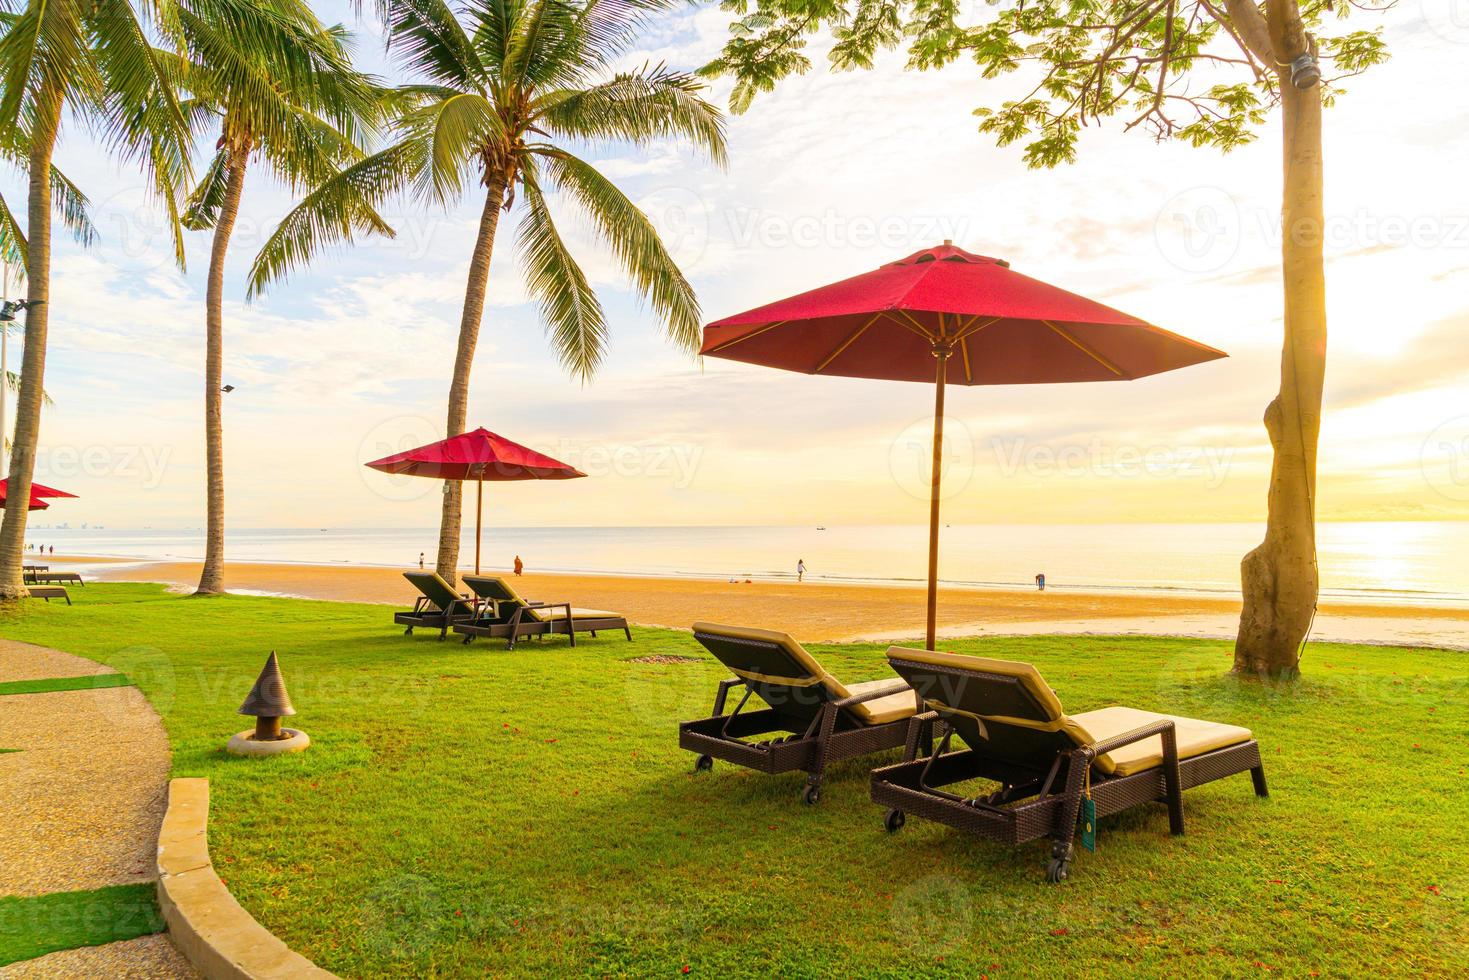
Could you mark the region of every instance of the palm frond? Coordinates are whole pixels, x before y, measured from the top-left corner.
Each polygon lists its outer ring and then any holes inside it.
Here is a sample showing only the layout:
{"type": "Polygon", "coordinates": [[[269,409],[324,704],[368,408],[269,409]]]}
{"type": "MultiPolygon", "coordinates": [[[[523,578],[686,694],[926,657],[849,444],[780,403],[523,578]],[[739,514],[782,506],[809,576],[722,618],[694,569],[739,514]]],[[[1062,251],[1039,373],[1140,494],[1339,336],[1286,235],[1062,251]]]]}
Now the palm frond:
{"type": "Polygon", "coordinates": [[[483,95],[473,92],[460,92],[405,114],[400,124],[405,140],[419,141],[426,149],[428,168],[417,179],[419,194],[425,200],[446,203],[456,198],[463,189],[465,173],[471,163],[477,160],[488,140],[503,135],[503,124],[492,103],[483,95]]]}
{"type": "Polygon", "coordinates": [[[353,241],[357,233],[375,233],[395,238],[395,232],[376,210],[383,200],[404,190],[424,168],[422,142],[404,141],[367,157],[332,176],[305,197],[279,224],[253,261],[248,283],[247,296],[259,295],[270,283],[282,279],[328,247],[353,241]]]}
{"type": "Polygon", "coordinates": [[[662,138],[688,138],[721,166],[728,162],[725,125],[720,109],[700,96],[706,86],[692,75],[668,69],[661,64],[634,72],[621,73],[603,83],[579,90],[557,90],[546,93],[537,102],[538,117],[551,132],[579,140],[617,140],[642,144],[662,138]]]}
{"type": "Polygon", "coordinates": [[[667,251],[651,221],[614,184],[586,162],[561,150],[542,150],[537,156],[551,184],[574,200],[592,220],[603,243],[609,247],[636,288],[665,323],[668,337],[681,348],[696,352],[701,340],[700,308],[693,289],[667,251]]]}
{"type": "Polygon", "coordinates": [[[0,194],[0,261],[22,273],[26,267],[28,259],[25,233],[5,199],[0,194]]]}
{"type": "Polygon", "coordinates": [[[32,0],[15,17],[0,40],[0,139],[13,138],[25,124],[27,102],[43,89],[54,92],[64,101],[94,101],[101,89],[101,80],[89,51],[88,29],[83,5],[56,0],[32,0]]]}
{"type": "Polygon", "coordinates": [[[522,177],[526,208],[520,224],[517,244],[526,272],[526,282],[530,293],[537,301],[555,353],[561,363],[572,375],[585,383],[591,379],[604,357],[608,339],[608,332],[603,309],[594,291],[560,236],[536,177],[535,167],[527,165],[522,177]]]}
{"type": "Polygon", "coordinates": [[[53,165],[51,169],[51,181],[54,207],[64,226],[70,231],[77,242],[88,247],[95,244],[99,236],[90,214],[90,202],[86,195],[61,171],[53,165]]]}
{"type": "MultiPolygon", "coordinates": [[[[192,177],[190,123],[178,101],[171,78],[177,67],[169,61],[170,52],[154,49],[129,0],[93,0],[89,22],[93,56],[103,80],[105,92],[100,121],[105,143],[123,160],[138,163],[165,212],[177,264],[183,269],[185,258],[179,200],[192,177]]],[[[168,7],[160,0],[151,4],[154,10],[168,7]]],[[[172,24],[172,13],[165,19],[172,24]]]]}
{"type": "Polygon", "coordinates": [[[196,231],[212,228],[216,224],[225,195],[227,186],[228,153],[221,149],[214,156],[200,181],[186,200],[182,220],[185,228],[196,231]]]}
{"type": "MultiPolygon", "coordinates": [[[[482,91],[489,77],[474,46],[456,17],[453,8],[443,0],[377,0],[378,13],[387,27],[388,50],[396,52],[401,62],[436,82],[464,91],[482,91]]],[[[485,7],[495,5],[492,0],[485,7]]]]}

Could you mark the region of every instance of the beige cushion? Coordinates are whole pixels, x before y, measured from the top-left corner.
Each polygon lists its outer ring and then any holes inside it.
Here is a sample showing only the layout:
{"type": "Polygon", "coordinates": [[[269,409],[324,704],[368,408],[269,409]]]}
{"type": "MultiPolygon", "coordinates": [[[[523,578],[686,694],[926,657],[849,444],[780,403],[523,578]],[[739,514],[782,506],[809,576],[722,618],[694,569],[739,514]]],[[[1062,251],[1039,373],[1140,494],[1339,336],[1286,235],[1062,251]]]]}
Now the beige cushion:
{"type": "MultiPolygon", "coordinates": [[[[1121,735],[1148,724],[1162,720],[1171,720],[1175,723],[1178,752],[1181,760],[1191,758],[1218,749],[1247,742],[1252,736],[1250,730],[1242,727],[1150,712],[1126,707],[1115,706],[1070,716],[1070,720],[1083,729],[1090,743],[1121,735]]],[[[1139,742],[1124,746],[1098,758],[1095,764],[1104,773],[1125,776],[1159,767],[1163,760],[1162,737],[1155,736],[1139,742]]]]}
{"type": "MultiPolygon", "coordinates": [[[[701,622],[692,625],[695,632],[771,643],[782,647],[794,661],[802,667],[809,677],[820,683],[832,699],[836,700],[903,683],[898,677],[846,686],[830,674],[791,636],[782,632],[701,622]]],[[[916,699],[909,689],[897,694],[851,706],[851,712],[869,725],[884,724],[910,717],[916,713],[916,699]]],[[[804,678],[788,678],[799,685],[804,678]]],[[[779,683],[777,678],[755,678],[779,683]]]]}
{"type": "MultiPolygon", "coordinates": [[[[566,608],[559,607],[527,608],[526,614],[538,620],[545,622],[564,621],[566,617],[566,608]]],[[[621,614],[604,611],[585,609],[573,607],[570,611],[573,619],[585,619],[622,618],[621,614]]]]}
{"type": "MultiPolygon", "coordinates": [[[[853,705],[850,710],[870,725],[879,725],[901,720],[912,716],[916,709],[916,700],[912,690],[903,684],[903,690],[874,700],[853,705]]],[[[896,678],[888,680],[876,680],[845,686],[851,697],[886,688],[891,688],[903,683],[896,678]]]]}

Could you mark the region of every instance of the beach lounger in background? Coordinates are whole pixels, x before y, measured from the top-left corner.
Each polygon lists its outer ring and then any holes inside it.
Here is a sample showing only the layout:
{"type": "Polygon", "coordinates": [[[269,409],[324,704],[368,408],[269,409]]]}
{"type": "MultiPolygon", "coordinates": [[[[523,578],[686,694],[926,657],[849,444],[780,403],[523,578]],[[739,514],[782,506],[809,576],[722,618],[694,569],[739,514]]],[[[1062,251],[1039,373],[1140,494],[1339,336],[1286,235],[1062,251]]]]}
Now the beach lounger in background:
{"type": "Polygon", "coordinates": [[[28,580],[36,584],[47,585],[53,585],[65,583],[85,586],[85,583],[79,573],[73,572],[60,572],[36,571],[30,575],[28,580]]]}
{"type": "Polygon", "coordinates": [[[28,589],[29,597],[34,598],[40,598],[48,602],[53,598],[64,599],[68,606],[72,604],[66,588],[59,585],[30,585],[28,589]]]}
{"type": "Polygon", "coordinates": [[[549,635],[566,635],[574,648],[577,633],[589,633],[594,638],[599,630],[622,630],[628,641],[632,640],[629,624],[624,616],[611,612],[575,608],[568,602],[532,602],[522,598],[507,581],[497,576],[465,576],[464,581],[476,597],[473,618],[454,625],[455,632],[464,635],[464,642],[469,643],[477,636],[506,639],[508,649],[513,649],[520,638],[549,635]]]}
{"type": "Polygon", "coordinates": [[[1014,846],[1045,837],[1053,842],[1046,878],[1055,883],[1068,876],[1077,824],[1085,798],[1091,797],[1098,818],[1150,801],[1167,802],[1172,834],[1183,834],[1182,791],[1201,784],[1249,770],[1257,796],[1268,795],[1259,746],[1245,728],[1117,706],[1069,716],[1033,665],[1023,663],[893,647],[888,661],[924,700],[925,711],[914,718],[904,762],[872,771],[871,799],[890,808],[885,821],[890,832],[899,829],[909,813],[1014,846]],[[934,723],[938,743],[926,758],[919,755],[916,734],[921,725],[934,723]],[[951,791],[972,780],[986,781],[977,797],[951,791]],[[957,733],[968,748],[951,748],[951,737],[957,733]]]}
{"type": "Polygon", "coordinates": [[[23,564],[23,582],[28,583],[32,583],[37,572],[49,572],[49,565],[33,564],[23,564]]]}
{"type": "Polygon", "coordinates": [[[444,639],[453,624],[469,620],[473,614],[473,602],[468,596],[457,593],[451,585],[435,572],[404,572],[404,577],[418,589],[420,595],[411,611],[394,613],[394,624],[405,626],[405,635],[411,635],[416,627],[432,628],[440,631],[439,640],[444,639]]]}
{"type": "Polygon", "coordinates": [[[783,633],[697,622],[693,627],[695,638],[736,675],[719,684],[711,717],[680,724],[679,746],[698,754],[695,770],[708,770],[716,758],[769,774],[804,771],[809,775],[802,795],[806,803],[818,802],[823,773],[831,762],[903,746],[918,702],[908,685],[896,677],[846,686],[830,674],[794,639],[783,633]],[[737,686],[746,689],[733,711],[726,713],[728,694],[737,686]],[[753,694],[767,706],[745,710],[753,694]]]}

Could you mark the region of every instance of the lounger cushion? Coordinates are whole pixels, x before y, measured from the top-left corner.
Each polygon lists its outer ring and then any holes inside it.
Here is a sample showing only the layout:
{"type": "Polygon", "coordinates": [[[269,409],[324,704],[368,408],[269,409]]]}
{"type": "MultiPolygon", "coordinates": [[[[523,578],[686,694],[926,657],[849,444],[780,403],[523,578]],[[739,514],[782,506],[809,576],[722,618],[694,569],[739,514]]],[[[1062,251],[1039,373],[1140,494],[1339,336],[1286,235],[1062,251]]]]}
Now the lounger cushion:
{"type": "MultiPolygon", "coordinates": [[[[547,607],[545,608],[527,608],[527,614],[539,620],[551,622],[565,620],[566,607],[547,607]]],[[[606,611],[585,609],[574,607],[570,610],[573,620],[590,619],[622,619],[621,614],[606,611]]]]}
{"type": "MultiPolygon", "coordinates": [[[[736,674],[748,680],[798,687],[821,685],[831,700],[839,700],[902,682],[897,678],[845,685],[825,670],[794,638],[783,632],[702,622],[693,625],[693,632],[755,641],[779,646],[796,665],[799,673],[793,676],[772,677],[744,672],[732,667],[736,674]]],[[[852,706],[850,712],[869,725],[884,724],[911,717],[916,711],[916,700],[909,690],[852,706]]]]}
{"type": "MultiPolygon", "coordinates": [[[[1250,730],[1237,726],[1114,706],[1071,716],[1071,720],[1085,730],[1093,742],[1121,735],[1153,722],[1170,719],[1175,723],[1177,744],[1180,761],[1219,749],[1249,741],[1252,737],[1250,730]]],[[[1163,754],[1161,735],[1119,748],[1097,759],[1095,766],[1104,773],[1125,776],[1155,768],[1162,764],[1163,754]]]]}
{"type": "MultiPolygon", "coordinates": [[[[916,701],[913,692],[905,686],[904,690],[872,701],[862,702],[852,706],[851,710],[868,724],[873,725],[885,724],[911,717],[916,711],[916,701]]],[[[893,687],[902,682],[894,679],[868,681],[845,686],[851,696],[861,695],[880,689],[893,687]]]]}

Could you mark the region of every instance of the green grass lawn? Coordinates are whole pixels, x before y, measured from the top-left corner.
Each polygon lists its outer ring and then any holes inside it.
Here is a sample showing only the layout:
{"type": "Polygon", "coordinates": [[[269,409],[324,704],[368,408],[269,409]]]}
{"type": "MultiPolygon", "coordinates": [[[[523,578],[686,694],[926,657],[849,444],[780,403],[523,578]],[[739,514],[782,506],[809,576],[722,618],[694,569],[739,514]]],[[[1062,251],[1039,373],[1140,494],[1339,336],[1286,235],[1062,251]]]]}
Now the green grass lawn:
{"type": "MultiPolygon", "coordinates": [[[[345,976],[616,975],[893,975],[1086,976],[1193,971],[1199,975],[1462,975],[1469,970],[1469,863],[1463,851],[1469,812],[1469,664],[1465,653],[1313,644],[1301,683],[1275,689],[1228,678],[1228,643],[1156,639],[1002,638],[945,643],[946,649],[1034,661],[1073,713],[1117,702],[1250,726],[1262,744],[1272,798],[1257,802],[1246,774],[1187,793],[1188,836],[1170,839],[1161,805],[1103,820],[1098,853],[1080,852],[1068,883],[1046,885],[1044,842],[1013,850],[914,819],[890,837],[867,793],[867,760],[830,771],[818,807],[798,802],[802,776],[766,777],[723,764],[699,775],[676,743],[675,722],[707,714],[722,669],[686,634],[648,629],[581,643],[471,644],[401,636],[385,607],[260,598],[186,599],[147,585],[96,585],[67,607],[28,603],[0,633],[91,657],[134,679],[161,712],[173,743],[175,774],[211,778],[211,851],[232,892],[269,928],[316,962],[345,976]],[[257,761],[224,755],[226,739],[250,724],[235,711],[271,649],[278,652],[311,749],[305,755],[257,761]],[[697,664],[632,663],[653,653],[699,658],[697,664]]],[[[855,681],[886,676],[881,646],[814,646],[832,672],[855,681]]]]}
{"type": "Polygon", "coordinates": [[[161,931],[164,927],[153,887],[145,883],[27,897],[0,897],[0,966],[37,957],[56,951],[132,939],[161,931]]]}

